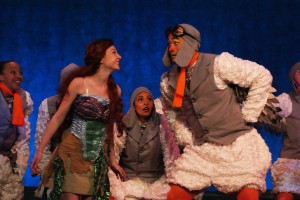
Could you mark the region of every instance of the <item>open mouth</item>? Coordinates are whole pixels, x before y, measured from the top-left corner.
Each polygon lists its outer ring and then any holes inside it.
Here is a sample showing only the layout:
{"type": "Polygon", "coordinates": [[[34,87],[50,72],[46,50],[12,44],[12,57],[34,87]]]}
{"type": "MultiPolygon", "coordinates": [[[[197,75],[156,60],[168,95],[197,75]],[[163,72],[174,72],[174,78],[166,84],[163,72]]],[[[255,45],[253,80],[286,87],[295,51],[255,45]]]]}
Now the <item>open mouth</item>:
{"type": "Polygon", "coordinates": [[[18,86],[20,86],[22,82],[23,81],[17,80],[19,81],[14,81],[14,83],[18,86]]]}
{"type": "Polygon", "coordinates": [[[149,112],[150,111],[149,107],[144,107],[146,108],[143,108],[144,113],[145,112],[149,112]]]}

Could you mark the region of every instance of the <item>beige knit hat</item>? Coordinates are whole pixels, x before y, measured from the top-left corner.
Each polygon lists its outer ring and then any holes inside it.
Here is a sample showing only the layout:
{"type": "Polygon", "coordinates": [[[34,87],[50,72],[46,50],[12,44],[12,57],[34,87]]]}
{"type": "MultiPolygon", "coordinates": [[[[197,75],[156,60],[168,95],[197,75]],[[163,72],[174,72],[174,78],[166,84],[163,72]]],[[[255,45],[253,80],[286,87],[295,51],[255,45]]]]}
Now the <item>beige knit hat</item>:
{"type": "Polygon", "coordinates": [[[71,75],[69,74],[77,69],[79,69],[79,66],[73,63],[70,63],[70,64],[66,66],[61,70],[60,78],[60,82],[61,84],[63,80],[69,76],[67,75],[71,75]]]}

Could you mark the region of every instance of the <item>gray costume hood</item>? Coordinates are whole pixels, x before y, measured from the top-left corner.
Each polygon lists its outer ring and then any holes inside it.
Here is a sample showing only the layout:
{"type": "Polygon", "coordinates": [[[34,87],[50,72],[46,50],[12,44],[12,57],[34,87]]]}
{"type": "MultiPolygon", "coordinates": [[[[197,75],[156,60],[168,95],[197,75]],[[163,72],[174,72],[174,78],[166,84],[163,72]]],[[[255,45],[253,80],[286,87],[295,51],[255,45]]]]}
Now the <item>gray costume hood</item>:
{"type": "MultiPolygon", "coordinates": [[[[176,26],[172,30],[171,34],[175,37],[182,37],[185,41],[178,51],[174,61],[179,67],[186,67],[189,63],[194,54],[194,52],[199,50],[200,46],[200,33],[197,29],[192,26],[188,24],[180,24],[176,26]]],[[[167,48],[164,55],[163,60],[164,65],[168,67],[172,64],[172,60],[171,59],[168,50],[168,46],[167,48]]]]}
{"type": "MultiPolygon", "coordinates": [[[[127,113],[126,114],[123,118],[123,123],[125,124],[126,128],[132,128],[138,121],[138,117],[135,110],[134,101],[137,95],[141,93],[141,92],[145,92],[149,93],[153,97],[152,93],[146,88],[144,87],[137,87],[139,88],[135,89],[131,96],[130,101],[130,107],[127,113]]],[[[156,115],[155,106],[154,108],[151,115],[151,119],[148,120],[154,120],[156,115]]],[[[153,105],[154,107],[154,104],[153,105]]]]}

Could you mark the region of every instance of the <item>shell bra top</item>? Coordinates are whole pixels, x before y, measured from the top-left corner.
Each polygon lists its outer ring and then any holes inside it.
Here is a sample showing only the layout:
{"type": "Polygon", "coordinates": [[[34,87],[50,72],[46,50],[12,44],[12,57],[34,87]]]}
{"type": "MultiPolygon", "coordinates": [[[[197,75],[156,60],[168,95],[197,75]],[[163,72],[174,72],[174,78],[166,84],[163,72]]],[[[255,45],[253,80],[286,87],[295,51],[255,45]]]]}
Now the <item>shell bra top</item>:
{"type": "Polygon", "coordinates": [[[98,157],[99,153],[105,142],[106,136],[105,128],[108,121],[110,115],[110,111],[109,107],[110,99],[105,99],[99,96],[95,95],[88,94],[88,90],[86,87],[86,94],[80,95],[75,98],[73,105],[72,123],[68,129],[70,131],[78,138],[82,141],[83,145],[83,155],[85,159],[90,160],[94,160],[98,157]]]}

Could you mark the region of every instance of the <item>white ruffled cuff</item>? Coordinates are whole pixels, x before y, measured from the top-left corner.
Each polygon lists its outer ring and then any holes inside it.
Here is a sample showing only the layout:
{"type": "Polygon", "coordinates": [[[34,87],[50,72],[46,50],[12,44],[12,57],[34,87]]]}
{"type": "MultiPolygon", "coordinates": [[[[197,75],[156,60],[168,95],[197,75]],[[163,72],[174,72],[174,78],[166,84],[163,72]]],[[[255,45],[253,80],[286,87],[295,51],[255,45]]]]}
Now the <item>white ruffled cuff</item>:
{"type": "Polygon", "coordinates": [[[250,122],[256,122],[267,101],[272,82],[272,76],[268,70],[261,65],[251,61],[238,58],[226,52],[216,57],[214,67],[215,76],[215,80],[217,87],[221,89],[225,89],[230,82],[244,88],[249,88],[247,99],[243,102],[242,113],[245,121],[250,122]]]}

